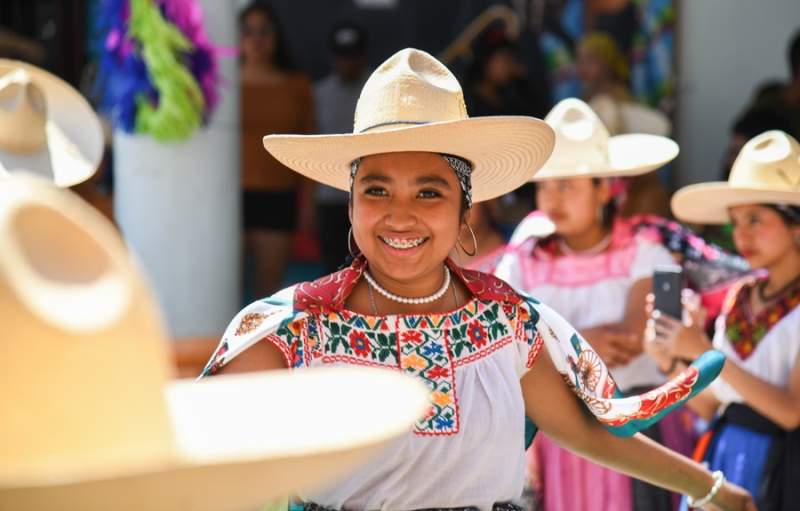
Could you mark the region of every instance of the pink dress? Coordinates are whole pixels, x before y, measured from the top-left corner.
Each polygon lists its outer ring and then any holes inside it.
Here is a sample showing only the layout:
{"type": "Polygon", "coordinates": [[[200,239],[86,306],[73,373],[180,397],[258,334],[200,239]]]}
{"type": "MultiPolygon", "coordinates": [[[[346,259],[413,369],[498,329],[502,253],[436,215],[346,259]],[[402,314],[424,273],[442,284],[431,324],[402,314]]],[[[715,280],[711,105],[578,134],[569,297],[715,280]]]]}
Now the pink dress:
{"type": "MultiPolygon", "coordinates": [[[[599,253],[559,255],[555,238],[521,240],[512,235],[517,244],[510,248],[499,264],[495,274],[519,290],[546,302],[579,330],[622,321],[624,317],[628,293],[637,280],[651,277],[655,265],[675,263],[672,256],[661,244],[655,233],[635,229],[632,222],[618,219],[612,229],[609,248],[599,253]]],[[[628,477],[590,462],[561,448],[544,434],[539,434],[528,452],[529,470],[545,511],[626,511],[634,509],[668,511],[676,508],[679,499],[659,490],[663,494],[652,496],[650,490],[639,491],[628,477]]],[[[624,366],[610,369],[622,393],[627,393],[657,386],[666,379],[652,359],[643,353],[624,366]]],[[[692,423],[690,418],[678,411],[664,418],[656,438],[679,452],[690,454],[692,445],[692,423]]],[[[518,230],[525,230],[525,226],[521,224],[518,230]]]]}

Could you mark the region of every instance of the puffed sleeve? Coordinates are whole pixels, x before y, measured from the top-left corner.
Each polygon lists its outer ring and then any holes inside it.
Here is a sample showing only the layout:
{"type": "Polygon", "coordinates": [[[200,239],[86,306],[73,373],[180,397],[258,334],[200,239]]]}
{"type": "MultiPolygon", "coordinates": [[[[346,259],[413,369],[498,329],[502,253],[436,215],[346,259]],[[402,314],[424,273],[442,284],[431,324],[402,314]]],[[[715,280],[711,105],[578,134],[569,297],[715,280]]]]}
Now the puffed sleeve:
{"type": "Polygon", "coordinates": [[[306,344],[305,340],[308,336],[308,314],[294,311],[292,299],[294,287],[290,287],[268,298],[254,302],[243,309],[235,316],[226,329],[217,348],[202,372],[200,378],[216,374],[222,367],[253,345],[261,341],[273,343],[284,356],[288,368],[294,368],[307,365],[306,344]]]}

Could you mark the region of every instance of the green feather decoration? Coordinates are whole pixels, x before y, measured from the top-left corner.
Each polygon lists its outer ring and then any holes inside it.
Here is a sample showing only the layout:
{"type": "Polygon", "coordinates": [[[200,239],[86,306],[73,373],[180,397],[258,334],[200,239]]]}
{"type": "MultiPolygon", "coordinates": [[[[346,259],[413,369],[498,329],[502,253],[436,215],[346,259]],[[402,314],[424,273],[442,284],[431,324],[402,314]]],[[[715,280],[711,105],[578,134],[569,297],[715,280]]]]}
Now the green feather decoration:
{"type": "Polygon", "coordinates": [[[149,98],[142,96],[137,97],[136,132],[153,136],[157,140],[163,142],[184,140],[193,134],[202,123],[205,104],[201,88],[182,60],[185,53],[191,50],[192,46],[177,27],[165,20],[158,6],[151,0],[130,0],[129,36],[141,42],[141,54],[151,80],[158,93],[158,103],[154,106],[149,98]]]}

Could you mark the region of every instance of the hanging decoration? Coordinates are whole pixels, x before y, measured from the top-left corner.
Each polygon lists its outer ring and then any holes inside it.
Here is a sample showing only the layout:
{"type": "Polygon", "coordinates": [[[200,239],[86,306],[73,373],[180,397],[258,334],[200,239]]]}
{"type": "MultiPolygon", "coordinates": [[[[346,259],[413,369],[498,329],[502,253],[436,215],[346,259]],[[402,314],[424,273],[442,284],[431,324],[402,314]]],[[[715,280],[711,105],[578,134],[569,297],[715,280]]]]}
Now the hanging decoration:
{"type": "Polygon", "coordinates": [[[206,35],[203,23],[203,12],[197,0],[100,0],[94,13],[95,31],[98,35],[96,52],[98,56],[97,92],[101,99],[100,110],[109,116],[115,128],[130,133],[149,135],[162,142],[185,140],[207,122],[219,101],[220,78],[217,61],[218,53],[206,35]]]}

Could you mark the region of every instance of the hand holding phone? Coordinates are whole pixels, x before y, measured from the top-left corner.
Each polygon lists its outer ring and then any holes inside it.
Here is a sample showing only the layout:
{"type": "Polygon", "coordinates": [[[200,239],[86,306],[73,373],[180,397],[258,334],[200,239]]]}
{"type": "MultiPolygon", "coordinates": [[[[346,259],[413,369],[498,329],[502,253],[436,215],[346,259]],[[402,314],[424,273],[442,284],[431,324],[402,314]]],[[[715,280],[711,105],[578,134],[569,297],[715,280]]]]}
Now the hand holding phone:
{"type": "Polygon", "coordinates": [[[655,268],[653,279],[653,285],[654,303],[655,309],[678,320],[682,319],[683,306],[682,305],[682,292],[684,285],[684,277],[682,268],[677,265],[660,265],[655,268]]]}

